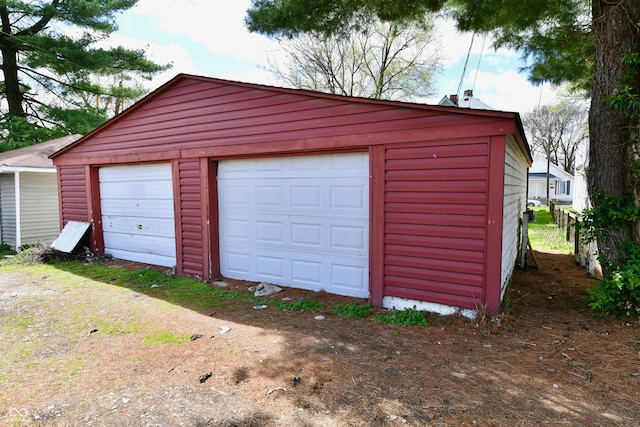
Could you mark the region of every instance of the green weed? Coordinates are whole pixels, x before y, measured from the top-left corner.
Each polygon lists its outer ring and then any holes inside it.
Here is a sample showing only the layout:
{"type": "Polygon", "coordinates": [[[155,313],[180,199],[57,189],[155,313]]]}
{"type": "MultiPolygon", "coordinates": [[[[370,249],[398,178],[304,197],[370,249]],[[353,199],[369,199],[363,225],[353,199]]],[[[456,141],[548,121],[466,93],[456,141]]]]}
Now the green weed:
{"type": "Polygon", "coordinates": [[[323,305],[319,302],[310,298],[305,297],[295,301],[282,305],[278,308],[282,311],[286,312],[299,311],[318,311],[323,309],[323,305]]]}
{"type": "Polygon", "coordinates": [[[341,302],[337,302],[329,306],[329,308],[333,314],[337,315],[344,318],[364,318],[369,316],[372,311],[372,307],[368,304],[360,304],[355,301],[352,301],[348,304],[341,302]]]}
{"type": "Polygon", "coordinates": [[[422,326],[427,327],[429,324],[425,317],[424,312],[417,310],[414,305],[413,309],[396,310],[395,307],[390,313],[384,314],[378,314],[374,316],[374,319],[380,322],[393,325],[412,326],[422,326]]]}

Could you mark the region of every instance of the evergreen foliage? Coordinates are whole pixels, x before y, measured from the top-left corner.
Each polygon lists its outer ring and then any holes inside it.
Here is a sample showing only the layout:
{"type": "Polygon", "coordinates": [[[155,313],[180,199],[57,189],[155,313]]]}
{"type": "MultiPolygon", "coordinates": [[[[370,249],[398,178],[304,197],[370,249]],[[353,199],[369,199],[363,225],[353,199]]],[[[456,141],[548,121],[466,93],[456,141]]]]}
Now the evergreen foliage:
{"type": "Polygon", "coordinates": [[[0,125],[1,149],[23,146],[71,133],[86,133],[138,99],[145,93],[137,79],[148,79],[171,66],[158,64],[146,59],[144,51],[121,47],[105,47],[108,36],[117,30],[116,14],[134,6],[137,0],[53,0],[49,1],[0,1],[0,50],[3,79],[0,83],[0,96],[4,102],[0,125]]]}

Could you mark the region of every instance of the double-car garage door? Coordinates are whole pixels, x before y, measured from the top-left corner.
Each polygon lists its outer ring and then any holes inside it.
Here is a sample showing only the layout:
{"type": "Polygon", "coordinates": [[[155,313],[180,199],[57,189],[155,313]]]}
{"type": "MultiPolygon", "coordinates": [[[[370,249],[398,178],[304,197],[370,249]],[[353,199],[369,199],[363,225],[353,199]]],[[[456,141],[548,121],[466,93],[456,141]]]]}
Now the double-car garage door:
{"type": "Polygon", "coordinates": [[[225,161],[219,163],[218,173],[221,271],[224,276],[239,279],[264,281],[306,289],[320,290],[343,295],[368,297],[369,181],[368,155],[364,153],[340,154],[269,158],[225,161]]]}
{"type": "MultiPolygon", "coordinates": [[[[254,281],[262,281],[300,288],[325,291],[337,294],[360,297],[368,297],[369,211],[369,165],[367,152],[342,154],[280,157],[221,161],[218,165],[219,235],[221,274],[226,277],[254,281]]],[[[101,192],[105,250],[116,257],[161,265],[175,265],[175,232],[170,164],[158,165],[105,167],[100,169],[101,192]]]]}

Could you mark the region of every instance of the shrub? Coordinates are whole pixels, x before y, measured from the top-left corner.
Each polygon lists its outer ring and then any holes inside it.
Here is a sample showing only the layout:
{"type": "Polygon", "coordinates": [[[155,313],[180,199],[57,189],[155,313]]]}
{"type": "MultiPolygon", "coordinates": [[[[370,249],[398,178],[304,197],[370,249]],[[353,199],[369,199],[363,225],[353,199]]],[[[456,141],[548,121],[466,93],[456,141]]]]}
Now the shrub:
{"type": "Polygon", "coordinates": [[[623,319],[633,316],[640,316],[640,245],[633,242],[625,242],[622,249],[629,255],[626,259],[621,261],[618,266],[612,266],[611,274],[604,277],[602,281],[596,281],[593,286],[588,291],[590,300],[588,304],[591,309],[602,313],[615,315],[623,319]]]}

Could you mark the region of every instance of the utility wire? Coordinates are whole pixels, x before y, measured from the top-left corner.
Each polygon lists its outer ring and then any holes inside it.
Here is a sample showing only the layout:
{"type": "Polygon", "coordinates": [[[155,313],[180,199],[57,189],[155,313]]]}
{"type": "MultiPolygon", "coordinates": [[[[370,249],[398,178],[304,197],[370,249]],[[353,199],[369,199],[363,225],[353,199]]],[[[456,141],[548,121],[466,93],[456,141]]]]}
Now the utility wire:
{"type": "Polygon", "coordinates": [[[475,75],[472,87],[472,90],[474,90],[478,75],[484,49],[485,45],[486,37],[483,37],[483,40],[480,55],[479,57],[475,75]]]}
{"type": "Polygon", "coordinates": [[[468,52],[465,61],[460,81],[459,85],[457,89],[456,95],[459,96],[466,72],[467,67],[475,36],[475,31],[472,35],[472,36],[468,52]]]}

